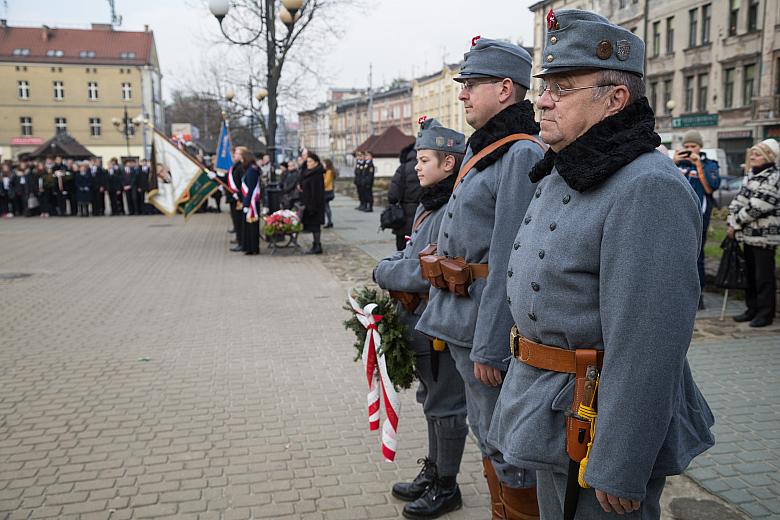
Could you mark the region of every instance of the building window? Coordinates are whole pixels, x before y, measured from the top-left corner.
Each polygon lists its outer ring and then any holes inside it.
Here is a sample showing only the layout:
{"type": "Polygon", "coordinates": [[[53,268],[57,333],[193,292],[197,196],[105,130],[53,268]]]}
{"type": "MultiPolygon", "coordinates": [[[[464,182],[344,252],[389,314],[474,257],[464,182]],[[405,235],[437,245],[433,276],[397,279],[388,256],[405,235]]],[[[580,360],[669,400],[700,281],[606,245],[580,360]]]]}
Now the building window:
{"type": "Polygon", "coordinates": [[[725,69],[724,74],[724,108],[729,108],[733,107],[734,97],[735,67],[725,69]]]}
{"type": "Polygon", "coordinates": [[[702,7],[702,45],[710,44],[710,38],[711,16],[712,8],[711,4],[707,4],[702,7]]]}
{"type": "Polygon", "coordinates": [[[55,124],[55,128],[56,134],[60,134],[67,133],[67,119],[62,117],[58,117],[54,119],[55,124]]]}
{"type": "Polygon", "coordinates": [[[750,0],[748,8],[748,19],[747,28],[748,32],[756,32],[758,29],[758,16],[759,0],[750,0]]]}
{"type": "Polygon", "coordinates": [[[729,21],[728,35],[733,36],[737,34],[738,19],[739,13],[739,8],[740,0],[730,0],[729,21]]]}
{"type": "Polygon", "coordinates": [[[655,114],[657,107],[658,83],[659,82],[655,81],[650,83],[650,104],[653,111],[655,114]]]}
{"type": "Polygon", "coordinates": [[[674,17],[670,17],[666,19],[666,53],[670,55],[674,53],[674,30],[673,25],[674,17]]]}
{"type": "Polygon", "coordinates": [[[18,99],[29,99],[30,94],[29,83],[27,80],[18,80],[17,83],[18,99]]]}
{"type": "Polygon", "coordinates": [[[91,100],[97,100],[98,98],[98,86],[97,82],[88,82],[88,99],[91,100]]]}
{"type": "Polygon", "coordinates": [[[619,8],[626,8],[627,6],[627,0],[619,0],[619,8]]]}
{"type": "Polygon", "coordinates": [[[664,80],[663,91],[664,89],[663,96],[663,101],[664,105],[663,110],[665,114],[671,114],[671,110],[668,103],[672,100],[672,95],[673,79],[668,79],[664,80]]]}
{"type": "Polygon", "coordinates": [[[694,88],[694,76],[686,76],[684,82],[685,89],[684,87],[685,98],[684,111],[687,112],[693,112],[694,88]]]}
{"type": "Polygon", "coordinates": [[[120,53],[120,58],[123,59],[135,59],[136,57],[136,53],[134,52],[124,52],[120,53]]]}
{"type": "Polygon", "coordinates": [[[132,97],[132,90],[131,83],[122,83],[121,86],[121,96],[123,100],[130,100],[132,97]]]}
{"type": "Polygon", "coordinates": [[[708,81],[708,73],[698,75],[698,110],[701,112],[707,112],[708,81]]]}
{"type": "Polygon", "coordinates": [[[63,81],[53,81],[53,94],[55,100],[64,100],[64,85],[63,81]]]}
{"type": "Polygon", "coordinates": [[[697,42],[698,18],[698,9],[693,9],[689,11],[689,40],[688,44],[689,48],[696,46],[697,42]]]}
{"type": "Polygon", "coordinates": [[[95,51],[82,50],[81,52],[80,50],[79,57],[82,58],[95,58],[96,54],[95,51]]]}
{"type": "Polygon", "coordinates": [[[13,55],[16,56],[27,56],[31,53],[29,48],[15,48],[13,51],[13,55]]]}
{"type": "Polygon", "coordinates": [[[61,50],[57,49],[48,49],[46,55],[49,57],[63,57],[65,53],[61,50]]]}
{"type": "Polygon", "coordinates": [[[655,21],[652,28],[653,32],[652,49],[652,56],[656,57],[660,55],[661,41],[660,25],[660,21],[655,21]]]}
{"type": "Polygon", "coordinates": [[[20,117],[21,135],[24,136],[33,136],[32,118],[30,117],[20,117]]]}
{"type": "Polygon", "coordinates": [[[747,106],[752,102],[752,98],[754,94],[755,64],[745,65],[743,72],[743,106],[747,106]]]}
{"type": "Polygon", "coordinates": [[[99,137],[101,134],[101,118],[89,118],[90,135],[94,137],[99,137]]]}

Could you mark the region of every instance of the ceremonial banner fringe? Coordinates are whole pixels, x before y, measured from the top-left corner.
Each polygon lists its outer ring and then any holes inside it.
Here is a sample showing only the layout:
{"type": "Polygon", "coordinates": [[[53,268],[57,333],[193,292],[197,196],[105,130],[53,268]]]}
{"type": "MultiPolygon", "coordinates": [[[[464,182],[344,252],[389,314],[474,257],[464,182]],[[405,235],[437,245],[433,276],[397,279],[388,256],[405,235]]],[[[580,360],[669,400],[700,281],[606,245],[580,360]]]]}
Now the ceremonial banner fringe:
{"type": "Polygon", "coordinates": [[[385,459],[392,462],[396,456],[398,416],[400,409],[400,400],[392,382],[389,377],[384,357],[381,352],[381,336],[378,330],[377,325],[383,316],[371,314],[378,304],[371,303],[361,308],[349,290],[347,296],[350,304],[358,320],[367,330],[366,338],[362,354],[362,359],[369,389],[367,396],[368,404],[369,428],[373,431],[379,429],[380,411],[380,387],[384,401],[386,417],[382,429],[382,452],[385,459]]]}

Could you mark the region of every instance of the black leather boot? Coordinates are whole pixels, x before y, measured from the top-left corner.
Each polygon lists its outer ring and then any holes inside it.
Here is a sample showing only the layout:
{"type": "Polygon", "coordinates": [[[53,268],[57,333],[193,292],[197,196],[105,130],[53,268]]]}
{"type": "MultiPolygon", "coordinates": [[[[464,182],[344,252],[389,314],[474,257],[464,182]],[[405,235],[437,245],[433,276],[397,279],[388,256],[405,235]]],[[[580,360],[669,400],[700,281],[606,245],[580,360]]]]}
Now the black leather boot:
{"type": "Polygon", "coordinates": [[[746,310],[741,314],[734,316],[733,319],[734,321],[739,323],[752,321],[755,317],[756,313],[749,310],[746,310]]]}
{"type": "Polygon", "coordinates": [[[397,498],[404,501],[411,502],[416,500],[422,496],[428,486],[433,482],[437,475],[437,468],[435,462],[426,457],[417,460],[418,463],[423,465],[420,471],[413,481],[394,484],[392,488],[392,495],[397,498]]]}
{"type": "Polygon", "coordinates": [[[312,245],[311,249],[305,252],[307,253],[304,254],[322,254],[323,250],[320,242],[314,242],[312,245]]]}
{"type": "Polygon", "coordinates": [[[404,506],[403,513],[403,517],[411,519],[432,519],[437,518],[447,513],[460,509],[462,506],[462,500],[460,491],[455,477],[437,477],[427,488],[424,494],[416,500],[404,506]]]}

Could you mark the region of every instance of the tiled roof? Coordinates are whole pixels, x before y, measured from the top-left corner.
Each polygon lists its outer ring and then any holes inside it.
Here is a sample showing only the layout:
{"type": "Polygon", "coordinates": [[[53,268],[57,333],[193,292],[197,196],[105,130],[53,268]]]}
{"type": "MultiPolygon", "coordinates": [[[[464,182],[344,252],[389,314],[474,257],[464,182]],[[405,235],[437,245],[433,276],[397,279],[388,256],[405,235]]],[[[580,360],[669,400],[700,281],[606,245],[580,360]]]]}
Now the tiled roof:
{"type": "Polygon", "coordinates": [[[392,126],[379,135],[373,135],[356,148],[354,152],[363,151],[370,151],[376,157],[397,157],[402,149],[415,141],[415,137],[404,134],[397,126],[392,126]]]}
{"type": "Polygon", "coordinates": [[[63,133],[56,135],[41,145],[27,156],[32,159],[58,155],[65,158],[86,159],[96,156],[94,154],[68,134],[63,133]]]}
{"type": "Polygon", "coordinates": [[[0,26],[0,61],[6,61],[32,63],[70,63],[104,65],[141,65],[152,64],[154,44],[154,37],[152,31],[115,31],[108,25],[94,24],[93,29],[63,29],[44,27],[24,27],[0,26]]]}

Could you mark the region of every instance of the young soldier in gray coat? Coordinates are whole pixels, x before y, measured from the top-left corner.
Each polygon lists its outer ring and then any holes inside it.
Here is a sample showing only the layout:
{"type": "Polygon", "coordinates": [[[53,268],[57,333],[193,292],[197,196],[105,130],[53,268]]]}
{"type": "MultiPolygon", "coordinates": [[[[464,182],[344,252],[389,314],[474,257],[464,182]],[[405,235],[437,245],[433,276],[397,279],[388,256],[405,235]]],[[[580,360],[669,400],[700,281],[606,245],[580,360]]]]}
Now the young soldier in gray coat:
{"type": "Polygon", "coordinates": [[[417,152],[416,170],[422,190],[421,201],[416,211],[411,236],[404,249],[381,261],[374,271],[374,278],[380,287],[387,289],[404,304],[398,306],[409,332],[409,340],[416,353],[417,372],[420,382],[416,398],[422,405],[428,425],[428,456],[422,459],[423,468],[413,482],[395,484],[392,490],[394,497],[411,502],[404,507],[403,513],[406,518],[436,518],[461,507],[461,494],[456,481],[468,431],[466,424],[466,400],[463,381],[448,350],[439,351],[432,341],[415,330],[415,326],[424,309],[430,285],[420,274],[419,253],[430,243],[435,241],[465,148],[465,135],[444,127],[434,119],[427,119],[422,122],[415,144],[417,152]]]}
{"type": "Polygon", "coordinates": [[[680,474],[694,457],[711,446],[713,417],[691,376],[686,354],[692,335],[699,294],[697,263],[702,225],[697,196],[669,158],[654,150],[661,140],[654,130],[654,115],[643,93],[644,43],[636,35],[588,11],[565,10],[549,15],[537,108],[541,110],[541,136],[551,148],[531,173],[531,179],[539,184],[516,239],[509,262],[507,295],[518,332],[512,338],[514,353],[488,436],[511,463],[536,468],[541,518],[572,518],[576,509],[576,519],[623,518],[659,519],[659,501],[667,475],[680,474]],[[590,428],[594,410],[597,414],[595,428],[590,428]]]}
{"type": "MultiPolygon", "coordinates": [[[[416,328],[426,335],[446,342],[466,385],[469,424],[477,439],[490,492],[494,518],[536,518],[537,512],[533,473],[506,462],[499,451],[486,442],[486,435],[507,363],[506,339],[513,322],[506,299],[506,267],[514,239],[534,189],[526,174],[542,156],[541,143],[528,140],[519,140],[504,144],[477,162],[456,187],[448,204],[437,240],[438,255],[452,259],[459,258],[471,265],[472,280],[465,296],[432,286],[428,305],[416,328]]],[[[502,138],[517,133],[533,135],[539,133],[531,103],[523,100],[530,84],[531,56],[517,45],[475,37],[457,79],[463,86],[459,99],[463,102],[467,121],[476,131],[469,140],[465,161],[502,138]]]]}

